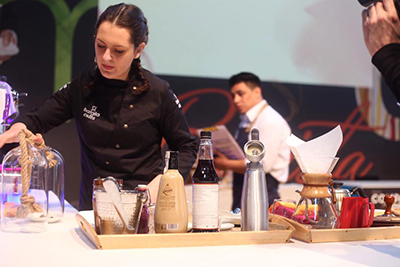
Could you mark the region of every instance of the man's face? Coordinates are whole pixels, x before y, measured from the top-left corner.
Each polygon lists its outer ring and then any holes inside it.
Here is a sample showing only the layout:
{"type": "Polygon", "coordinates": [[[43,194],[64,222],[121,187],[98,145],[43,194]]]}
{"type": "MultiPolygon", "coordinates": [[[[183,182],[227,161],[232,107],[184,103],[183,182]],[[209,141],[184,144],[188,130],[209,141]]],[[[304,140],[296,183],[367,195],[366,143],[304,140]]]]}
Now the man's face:
{"type": "Polygon", "coordinates": [[[236,84],[231,88],[231,93],[233,97],[234,104],[235,104],[237,109],[240,114],[243,114],[260,102],[262,99],[261,89],[260,87],[256,87],[252,90],[245,82],[241,82],[236,84]]]}

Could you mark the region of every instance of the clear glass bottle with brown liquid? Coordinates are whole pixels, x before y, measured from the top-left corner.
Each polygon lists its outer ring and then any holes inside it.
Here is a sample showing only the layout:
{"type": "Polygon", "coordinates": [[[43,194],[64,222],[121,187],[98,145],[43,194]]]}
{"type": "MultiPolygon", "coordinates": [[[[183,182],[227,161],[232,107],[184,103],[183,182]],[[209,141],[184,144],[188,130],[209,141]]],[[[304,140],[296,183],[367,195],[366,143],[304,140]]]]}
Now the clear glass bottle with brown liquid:
{"type": "Polygon", "coordinates": [[[160,182],[159,190],[156,203],[155,214],[155,233],[186,233],[188,225],[188,211],[185,191],[184,184],[184,180],[178,170],[178,151],[170,151],[169,166],[168,170],[162,175],[160,182]]]}
{"type": "Polygon", "coordinates": [[[193,228],[192,232],[219,232],[219,179],[214,166],[212,145],[211,138],[211,131],[202,131],[200,136],[199,159],[196,170],[192,177],[193,199],[192,203],[193,207],[193,228]]]}

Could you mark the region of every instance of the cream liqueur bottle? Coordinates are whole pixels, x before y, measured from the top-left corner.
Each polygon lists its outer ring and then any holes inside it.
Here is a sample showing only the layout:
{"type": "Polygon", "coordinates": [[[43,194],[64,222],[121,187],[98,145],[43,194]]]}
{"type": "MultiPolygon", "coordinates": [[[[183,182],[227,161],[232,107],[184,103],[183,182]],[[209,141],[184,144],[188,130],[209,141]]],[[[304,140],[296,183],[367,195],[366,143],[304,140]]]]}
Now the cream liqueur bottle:
{"type": "Polygon", "coordinates": [[[184,184],[184,180],[178,170],[178,151],[170,151],[169,165],[168,169],[161,178],[160,183],[158,196],[156,201],[155,216],[154,220],[155,224],[155,233],[186,233],[188,225],[188,211],[185,191],[184,184]]]}

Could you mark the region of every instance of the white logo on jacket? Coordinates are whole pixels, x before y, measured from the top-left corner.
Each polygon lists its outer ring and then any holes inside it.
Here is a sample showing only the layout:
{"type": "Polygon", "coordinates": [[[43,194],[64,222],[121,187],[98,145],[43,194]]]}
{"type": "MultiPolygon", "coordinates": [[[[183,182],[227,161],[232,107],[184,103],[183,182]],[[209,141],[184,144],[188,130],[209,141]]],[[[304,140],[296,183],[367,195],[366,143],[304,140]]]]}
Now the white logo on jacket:
{"type": "Polygon", "coordinates": [[[179,109],[181,108],[181,105],[179,100],[175,94],[173,94],[175,98],[175,102],[179,109]]]}
{"type": "Polygon", "coordinates": [[[68,83],[61,87],[59,90],[60,91],[66,88],[67,88],[67,87],[70,83],[69,81],[68,83]]]}
{"type": "Polygon", "coordinates": [[[100,117],[100,113],[97,112],[96,109],[97,111],[97,106],[92,106],[91,110],[88,110],[85,106],[83,110],[84,114],[83,112],[83,117],[85,117],[91,120],[95,120],[96,118],[100,117]]]}

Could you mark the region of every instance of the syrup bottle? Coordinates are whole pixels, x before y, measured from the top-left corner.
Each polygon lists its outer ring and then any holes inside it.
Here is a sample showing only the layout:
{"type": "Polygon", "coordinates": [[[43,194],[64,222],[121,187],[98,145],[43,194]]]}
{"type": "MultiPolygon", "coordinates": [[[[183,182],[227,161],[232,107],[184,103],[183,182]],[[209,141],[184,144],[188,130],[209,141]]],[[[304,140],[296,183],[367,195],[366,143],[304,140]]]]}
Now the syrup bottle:
{"type": "Polygon", "coordinates": [[[219,179],[214,167],[211,137],[211,131],[201,131],[198,162],[196,170],[192,177],[193,189],[193,205],[193,228],[192,232],[219,232],[219,208],[218,210],[219,179]]]}
{"type": "Polygon", "coordinates": [[[165,174],[161,177],[158,196],[157,198],[155,212],[155,233],[186,233],[188,225],[188,211],[185,191],[184,184],[184,180],[178,170],[178,151],[170,151],[169,166],[165,174]]]}

